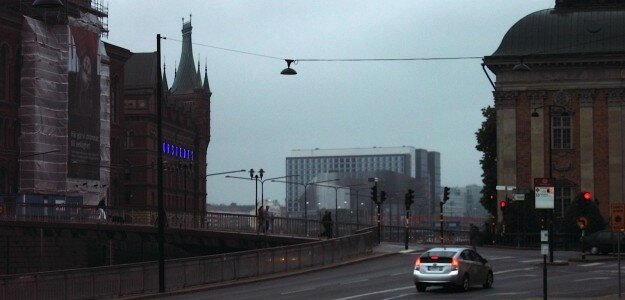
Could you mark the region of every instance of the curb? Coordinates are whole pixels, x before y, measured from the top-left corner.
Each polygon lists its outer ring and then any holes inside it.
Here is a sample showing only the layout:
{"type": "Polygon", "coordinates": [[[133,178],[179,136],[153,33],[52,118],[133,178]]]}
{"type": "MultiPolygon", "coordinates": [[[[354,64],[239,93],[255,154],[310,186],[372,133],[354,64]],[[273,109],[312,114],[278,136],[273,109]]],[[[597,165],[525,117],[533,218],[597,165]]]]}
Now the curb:
{"type": "Polygon", "coordinates": [[[319,271],[332,268],[348,265],[364,261],[400,254],[401,253],[389,252],[373,252],[373,254],[334,264],[322,265],[323,266],[313,267],[281,273],[277,273],[242,279],[237,279],[229,281],[202,285],[161,293],[154,293],[135,295],[130,295],[121,297],[118,299],[153,299],[165,296],[172,296],[190,293],[206,291],[221,288],[241,285],[251,283],[259,282],[286,277],[319,271]]]}

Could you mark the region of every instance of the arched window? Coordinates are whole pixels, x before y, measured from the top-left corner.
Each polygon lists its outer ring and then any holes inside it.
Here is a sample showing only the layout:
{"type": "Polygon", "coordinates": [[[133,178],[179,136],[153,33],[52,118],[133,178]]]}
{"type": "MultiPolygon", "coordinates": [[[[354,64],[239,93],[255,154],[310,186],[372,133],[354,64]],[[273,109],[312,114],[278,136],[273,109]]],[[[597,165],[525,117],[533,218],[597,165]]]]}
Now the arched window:
{"type": "Polygon", "coordinates": [[[8,47],[5,43],[0,46],[0,100],[5,100],[7,92],[8,84],[8,75],[7,77],[8,69],[8,60],[9,52],[8,47]]]}

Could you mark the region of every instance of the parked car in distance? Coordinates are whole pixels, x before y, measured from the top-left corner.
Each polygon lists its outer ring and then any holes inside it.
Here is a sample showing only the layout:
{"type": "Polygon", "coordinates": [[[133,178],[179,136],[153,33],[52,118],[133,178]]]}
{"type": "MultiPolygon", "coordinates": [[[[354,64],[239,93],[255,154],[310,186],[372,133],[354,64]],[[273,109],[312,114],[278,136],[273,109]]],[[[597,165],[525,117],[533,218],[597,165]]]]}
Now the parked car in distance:
{"type": "Polygon", "coordinates": [[[601,254],[616,253],[618,245],[618,237],[620,234],[621,238],[620,242],[621,244],[621,252],[623,252],[623,248],[625,248],[625,235],[615,232],[608,230],[601,230],[584,237],[583,239],[584,247],[592,254],[601,254]]]}
{"type": "Polygon", "coordinates": [[[461,247],[436,247],[425,252],[416,259],[413,274],[414,283],[418,292],[425,292],[428,286],[454,286],[466,291],[472,286],[477,285],[481,285],[485,288],[490,288],[493,284],[494,279],[492,269],[488,261],[471,248],[461,247]]]}

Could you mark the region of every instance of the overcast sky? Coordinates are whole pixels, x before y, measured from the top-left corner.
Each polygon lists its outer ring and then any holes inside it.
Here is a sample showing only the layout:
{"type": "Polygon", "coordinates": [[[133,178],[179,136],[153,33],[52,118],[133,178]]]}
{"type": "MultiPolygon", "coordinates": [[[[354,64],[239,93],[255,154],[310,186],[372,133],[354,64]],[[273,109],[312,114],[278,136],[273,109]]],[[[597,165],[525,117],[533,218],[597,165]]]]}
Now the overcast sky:
{"type": "MultiPolygon", "coordinates": [[[[481,108],[493,104],[492,89],[481,68],[481,60],[374,62],[300,62],[294,66],[299,75],[282,77],[279,73],[287,65],[281,60],[241,54],[194,45],[195,64],[199,55],[203,71],[206,61],[212,93],[211,140],[208,149],[208,174],[239,169],[264,168],[267,178],[285,175],[285,159],[293,149],[413,146],[441,153],[441,183],[445,186],[462,186],[481,183],[480,153],[476,149],[475,133],[482,121],[481,108]]],[[[110,0],[109,5],[109,42],[136,52],[150,52],[156,49],[156,34],[180,40],[182,19],[192,14],[193,42],[197,43],[278,57],[300,59],[349,58],[473,57],[493,54],[509,28],[526,14],[555,6],[553,0],[392,0],[384,1],[362,0],[347,1],[325,0],[242,1],[234,0],[110,0]]],[[[254,181],[227,179],[222,176],[207,177],[208,203],[254,203],[254,181]]],[[[180,61],[180,41],[163,41],[162,45],[169,83],[173,82],[174,65],[180,61]]],[[[285,186],[280,183],[265,182],[265,198],[285,200],[285,186]]]]}

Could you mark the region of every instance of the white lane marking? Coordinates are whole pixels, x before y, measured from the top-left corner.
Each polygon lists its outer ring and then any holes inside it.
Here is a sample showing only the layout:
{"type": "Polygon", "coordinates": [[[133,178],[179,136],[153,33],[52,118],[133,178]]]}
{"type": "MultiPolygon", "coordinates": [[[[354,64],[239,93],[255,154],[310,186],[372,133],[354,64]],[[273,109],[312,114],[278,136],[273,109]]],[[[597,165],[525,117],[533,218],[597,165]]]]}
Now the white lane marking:
{"type": "Polygon", "coordinates": [[[502,257],[491,257],[486,259],[490,261],[498,260],[509,259],[514,258],[515,257],[509,256],[504,256],[502,257]]]}
{"type": "Polygon", "coordinates": [[[528,291],[526,292],[516,292],[498,293],[484,295],[487,296],[511,296],[525,294],[531,293],[528,291]]]}
{"type": "Polygon", "coordinates": [[[528,271],[534,269],[532,268],[521,268],[517,269],[513,269],[505,270],[501,271],[493,272],[494,275],[497,275],[507,273],[521,271],[528,271]]]}
{"type": "Polygon", "coordinates": [[[581,267],[588,267],[600,265],[601,265],[605,264],[601,262],[594,262],[596,263],[591,263],[579,265],[581,267]]]}
{"type": "Polygon", "coordinates": [[[281,295],[287,295],[297,293],[313,290],[314,288],[311,287],[311,288],[302,289],[298,290],[292,291],[281,293],[281,295]]]}
{"type": "Polygon", "coordinates": [[[574,282],[588,281],[591,280],[604,280],[612,278],[610,277],[591,277],[589,278],[585,278],[574,280],[574,282]]]}
{"type": "Polygon", "coordinates": [[[346,285],[355,283],[364,282],[370,280],[367,278],[363,279],[361,279],[348,282],[342,283],[339,284],[341,285],[346,285]]]}
{"type": "Polygon", "coordinates": [[[415,289],[415,285],[411,285],[409,286],[392,289],[384,290],[375,292],[360,294],[342,298],[334,299],[337,300],[346,300],[359,298],[368,296],[373,295],[382,294],[397,291],[409,289],[415,289]]]}
{"type": "Polygon", "coordinates": [[[408,249],[406,250],[402,250],[398,252],[401,253],[406,254],[409,253],[415,252],[418,250],[414,249],[408,249]]]}
{"type": "Polygon", "coordinates": [[[542,259],[534,259],[530,260],[524,260],[518,262],[525,263],[541,262],[544,260],[542,259]]]}
{"type": "Polygon", "coordinates": [[[388,298],[384,298],[383,300],[389,300],[401,298],[408,296],[410,296],[414,295],[414,293],[412,294],[403,294],[396,296],[388,298]]]}

